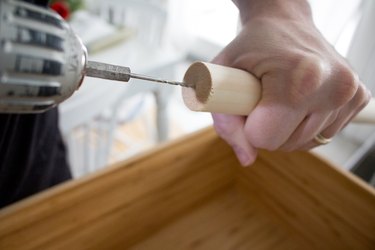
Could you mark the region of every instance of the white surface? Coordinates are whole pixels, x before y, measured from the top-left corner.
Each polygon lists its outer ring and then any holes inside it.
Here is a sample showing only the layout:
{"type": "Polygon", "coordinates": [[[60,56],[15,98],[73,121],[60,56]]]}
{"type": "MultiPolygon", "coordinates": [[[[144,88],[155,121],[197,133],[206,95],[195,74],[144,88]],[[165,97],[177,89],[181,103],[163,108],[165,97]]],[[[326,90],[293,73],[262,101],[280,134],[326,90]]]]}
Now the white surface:
{"type": "MultiPolygon", "coordinates": [[[[118,116],[122,108],[131,97],[136,96],[143,98],[144,93],[148,93],[154,96],[156,109],[156,118],[152,127],[157,131],[157,140],[162,141],[168,137],[168,123],[167,104],[169,100],[170,89],[161,85],[137,80],[132,80],[128,83],[115,82],[87,77],[78,91],[69,99],[60,105],[60,127],[68,146],[70,161],[75,176],[79,176],[106,165],[109,152],[111,148],[115,129],[119,122],[124,122],[124,118],[118,116]],[[77,128],[82,135],[77,136],[77,128]],[[78,144],[82,145],[83,149],[78,149],[78,144]]],[[[112,0],[103,2],[97,1],[98,10],[102,18],[109,18],[111,25],[99,20],[94,21],[90,15],[79,15],[76,31],[87,42],[95,40],[95,35],[100,38],[105,34],[113,32],[111,28],[117,25],[124,25],[135,31],[133,38],[94,54],[89,54],[89,60],[93,60],[131,67],[132,72],[142,74],[148,74],[161,78],[171,74],[173,65],[182,60],[184,55],[162,42],[162,37],[166,14],[163,9],[144,1],[125,0],[121,1],[112,0]]],[[[129,111],[129,117],[142,111],[140,105],[126,105],[138,109],[129,111]]]]}

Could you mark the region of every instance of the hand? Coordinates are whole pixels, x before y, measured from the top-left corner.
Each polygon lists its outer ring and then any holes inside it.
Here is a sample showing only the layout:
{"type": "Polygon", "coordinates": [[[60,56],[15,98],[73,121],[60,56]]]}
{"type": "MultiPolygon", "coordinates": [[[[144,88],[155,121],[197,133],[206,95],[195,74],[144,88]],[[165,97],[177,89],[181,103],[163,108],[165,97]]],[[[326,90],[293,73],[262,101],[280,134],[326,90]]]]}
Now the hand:
{"type": "Polygon", "coordinates": [[[215,128],[218,134],[231,145],[242,165],[251,165],[256,158],[258,149],[294,151],[292,150],[307,150],[319,145],[314,139],[316,135],[320,134],[326,138],[331,138],[345,126],[370,100],[371,95],[346,62],[322,36],[314,25],[311,16],[311,12],[307,2],[290,0],[278,1],[267,0],[263,1],[244,1],[238,0],[236,3],[240,11],[243,28],[238,35],[212,62],[249,71],[261,80],[262,90],[261,100],[251,114],[246,117],[220,114],[212,114],[215,128]]]}
{"type": "Polygon", "coordinates": [[[15,113],[32,113],[44,111],[67,99],[79,87],[84,75],[84,68],[86,61],[86,52],[84,46],[72,31],[67,23],[54,12],[45,8],[38,7],[21,1],[0,1],[0,98],[0,112],[15,113]]]}

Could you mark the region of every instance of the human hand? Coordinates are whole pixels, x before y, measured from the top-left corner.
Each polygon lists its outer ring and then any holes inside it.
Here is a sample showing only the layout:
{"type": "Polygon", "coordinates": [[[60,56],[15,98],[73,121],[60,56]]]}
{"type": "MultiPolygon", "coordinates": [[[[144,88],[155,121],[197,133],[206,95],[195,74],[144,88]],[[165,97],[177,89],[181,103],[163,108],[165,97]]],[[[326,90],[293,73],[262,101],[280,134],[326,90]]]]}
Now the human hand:
{"type": "Polygon", "coordinates": [[[371,94],[361,82],[347,63],[322,36],[313,24],[310,9],[306,1],[245,1],[240,0],[236,2],[240,10],[243,27],[238,35],[213,61],[214,63],[242,69],[254,74],[261,81],[262,91],[262,96],[257,106],[247,117],[219,114],[212,114],[215,128],[218,134],[231,145],[242,165],[250,165],[256,159],[257,149],[294,151],[295,150],[307,150],[319,145],[314,138],[319,134],[326,138],[331,138],[345,126],[370,100],[371,94]]]}

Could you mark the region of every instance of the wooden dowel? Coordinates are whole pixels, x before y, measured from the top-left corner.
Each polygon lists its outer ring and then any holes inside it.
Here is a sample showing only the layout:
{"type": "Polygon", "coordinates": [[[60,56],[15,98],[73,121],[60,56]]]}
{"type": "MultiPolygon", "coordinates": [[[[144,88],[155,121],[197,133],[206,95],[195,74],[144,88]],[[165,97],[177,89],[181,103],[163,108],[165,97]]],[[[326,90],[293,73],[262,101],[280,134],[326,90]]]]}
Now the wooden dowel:
{"type": "Polygon", "coordinates": [[[248,115],[256,105],[261,95],[261,87],[257,78],[245,71],[233,68],[226,67],[218,65],[200,62],[196,62],[189,67],[184,77],[184,82],[195,86],[195,88],[183,88],[183,99],[187,107],[194,111],[203,111],[241,115],[248,115]]]}
{"type": "MultiPolygon", "coordinates": [[[[185,105],[192,111],[199,111],[239,115],[246,115],[250,114],[257,104],[261,96],[261,86],[259,80],[251,74],[243,70],[213,64],[204,62],[195,62],[187,70],[184,77],[184,82],[195,87],[193,88],[182,88],[182,94],[185,105]]],[[[373,98],[370,102],[352,121],[358,123],[366,123],[375,124],[375,101],[373,98]]]]}

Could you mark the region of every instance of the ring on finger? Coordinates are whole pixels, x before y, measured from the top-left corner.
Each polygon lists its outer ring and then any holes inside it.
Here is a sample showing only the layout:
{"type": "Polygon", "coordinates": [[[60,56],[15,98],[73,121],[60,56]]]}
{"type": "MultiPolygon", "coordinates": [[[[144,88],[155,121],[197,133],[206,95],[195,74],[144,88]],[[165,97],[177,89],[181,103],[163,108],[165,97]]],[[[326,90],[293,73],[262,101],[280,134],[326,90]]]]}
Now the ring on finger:
{"type": "Polygon", "coordinates": [[[332,138],[327,138],[325,137],[320,133],[318,134],[314,137],[314,141],[319,144],[322,145],[328,144],[328,143],[332,141],[332,138]]]}

